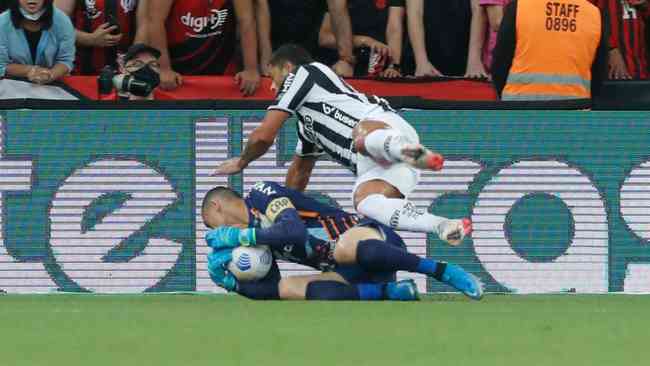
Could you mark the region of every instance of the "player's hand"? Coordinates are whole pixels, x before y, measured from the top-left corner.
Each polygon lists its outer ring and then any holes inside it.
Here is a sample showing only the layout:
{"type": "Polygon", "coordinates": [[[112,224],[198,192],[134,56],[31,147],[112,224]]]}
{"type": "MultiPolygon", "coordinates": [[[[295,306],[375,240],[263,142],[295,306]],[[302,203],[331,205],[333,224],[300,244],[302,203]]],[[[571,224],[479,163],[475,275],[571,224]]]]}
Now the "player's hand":
{"type": "Polygon", "coordinates": [[[239,86],[240,92],[245,96],[249,96],[254,94],[258,87],[261,79],[259,72],[256,70],[245,70],[240,72],[235,75],[235,81],[239,86]]]}
{"type": "Polygon", "coordinates": [[[484,67],[482,62],[469,62],[468,63],[464,77],[472,79],[490,79],[490,75],[486,71],[484,67]]]}
{"type": "Polygon", "coordinates": [[[235,227],[224,226],[211,230],[206,234],[205,239],[208,245],[215,250],[226,248],[235,248],[241,245],[246,246],[250,246],[255,245],[255,230],[251,228],[249,229],[242,229],[235,227]]]}
{"type": "Polygon", "coordinates": [[[438,70],[428,61],[420,63],[417,63],[416,68],[416,70],[414,76],[417,77],[432,77],[443,76],[443,74],[438,70]]]}
{"type": "Polygon", "coordinates": [[[391,54],[390,49],[387,45],[374,39],[374,38],[369,37],[365,37],[363,41],[363,46],[370,48],[371,50],[372,51],[383,56],[387,58],[390,58],[391,54]]]}
{"type": "Polygon", "coordinates": [[[240,157],[236,157],[225,161],[219,166],[213,175],[231,175],[236,174],[242,171],[246,167],[240,157]]]}
{"type": "Polygon", "coordinates": [[[161,69],[160,74],[160,87],[164,90],[173,90],[177,88],[182,85],[182,76],[171,69],[161,69]]]}
{"type": "Polygon", "coordinates": [[[619,49],[612,49],[609,53],[609,79],[619,80],[620,79],[632,79],[631,75],[628,73],[626,65],[622,55],[619,49]]]}
{"type": "Polygon", "coordinates": [[[343,60],[339,60],[337,63],[332,66],[333,71],[338,75],[342,77],[352,77],[354,73],[354,67],[348,62],[343,60]]]}
{"type": "Polygon", "coordinates": [[[232,249],[222,249],[214,252],[208,255],[208,271],[211,278],[217,285],[229,291],[235,291],[237,288],[237,279],[229,272],[227,270],[228,263],[232,260],[232,249]]]}
{"type": "Polygon", "coordinates": [[[113,35],[110,33],[117,29],[116,25],[111,26],[109,23],[105,23],[96,28],[95,31],[91,35],[91,43],[96,47],[111,47],[117,45],[122,38],[122,34],[113,35]]]}

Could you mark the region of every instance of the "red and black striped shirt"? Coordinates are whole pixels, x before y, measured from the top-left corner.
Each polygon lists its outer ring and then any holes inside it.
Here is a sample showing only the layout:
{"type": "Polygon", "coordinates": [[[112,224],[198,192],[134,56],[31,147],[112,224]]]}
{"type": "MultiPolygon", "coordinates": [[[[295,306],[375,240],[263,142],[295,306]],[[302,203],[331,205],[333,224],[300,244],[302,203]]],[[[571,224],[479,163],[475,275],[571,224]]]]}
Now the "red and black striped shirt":
{"type": "Polygon", "coordinates": [[[73,19],[75,28],[88,33],[92,33],[101,25],[105,23],[117,23],[122,37],[119,44],[114,47],[78,47],[75,65],[74,74],[91,75],[99,74],[104,66],[109,65],[116,67],[117,53],[125,53],[132,44],[135,36],[136,26],[136,11],[138,4],[138,0],[78,0],[73,19]]]}
{"type": "Polygon", "coordinates": [[[634,1],[624,0],[589,0],[599,7],[603,12],[607,12],[610,24],[610,33],[609,46],[611,49],[618,48],[623,56],[625,61],[628,73],[635,79],[648,79],[649,76],[647,56],[646,22],[650,14],[650,7],[647,3],[642,6],[633,6],[634,1]]]}

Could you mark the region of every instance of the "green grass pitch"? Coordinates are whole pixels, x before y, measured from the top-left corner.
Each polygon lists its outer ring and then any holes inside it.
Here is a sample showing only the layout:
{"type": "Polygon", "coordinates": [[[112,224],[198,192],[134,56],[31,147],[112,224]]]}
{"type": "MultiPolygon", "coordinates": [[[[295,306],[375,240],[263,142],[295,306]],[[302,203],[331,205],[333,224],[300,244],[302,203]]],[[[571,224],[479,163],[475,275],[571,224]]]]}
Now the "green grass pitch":
{"type": "Polygon", "coordinates": [[[147,366],[241,365],[252,366],[296,365],[327,365],[412,366],[493,365],[497,366],[568,365],[650,365],[650,296],[596,295],[511,296],[490,294],[480,302],[473,302],[457,296],[446,295],[430,296],[417,303],[377,302],[255,302],[236,296],[210,295],[63,295],[0,295],[0,365],[11,366],[147,366]]]}

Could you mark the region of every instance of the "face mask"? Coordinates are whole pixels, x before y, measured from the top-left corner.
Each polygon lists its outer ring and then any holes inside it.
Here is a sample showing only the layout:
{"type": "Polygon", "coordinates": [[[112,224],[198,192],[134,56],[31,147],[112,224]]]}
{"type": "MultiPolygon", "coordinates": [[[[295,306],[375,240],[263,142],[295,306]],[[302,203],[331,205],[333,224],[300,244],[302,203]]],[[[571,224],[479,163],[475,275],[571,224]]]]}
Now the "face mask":
{"type": "Polygon", "coordinates": [[[22,15],[27,19],[31,21],[38,21],[43,15],[46,11],[45,9],[41,9],[41,10],[33,14],[29,13],[21,7],[19,9],[22,15]]]}
{"type": "Polygon", "coordinates": [[[150,65],[145,65],[145,66],[131,73],[136,79],[147,83],[153,87],[151,88],[156,88],[160,83],[160,76],[157,72],[152,69],[150,65]]]}

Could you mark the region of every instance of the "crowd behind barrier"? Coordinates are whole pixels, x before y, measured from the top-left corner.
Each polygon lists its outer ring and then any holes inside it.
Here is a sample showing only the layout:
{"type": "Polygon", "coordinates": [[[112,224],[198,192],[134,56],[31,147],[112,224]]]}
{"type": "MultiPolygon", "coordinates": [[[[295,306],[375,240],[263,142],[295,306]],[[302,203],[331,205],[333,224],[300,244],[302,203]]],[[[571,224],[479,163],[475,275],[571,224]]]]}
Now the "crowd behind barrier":
{"type": "MultiPolygon", "coordinates": [[[[509,0],[462,0],[447,2],[416,0],[227,0],[206,2],[195,0],[159,0],[109,1],[43,0],[34,4],[19,0],[0,0],[0,11],[8,9],[0,18],[0,77],[21,77],[37,84],[49,84],[61,79],[67,74],[97,76],[110,69],[113,75],[136,78],[143,77],[152,85],[160,85],[159,91],[143,97],[167,98],[171,91],[187,94],[183,89],[196,87],[197,75],[230,75],[242,95],[265,99],[268,88],[262,77],[270,72],[268,66],[273,51],[285,43],[296,43],[311,52],[316,60],[330,65],[341,76],[389,79],[406,77],[461,77],[491,80],[492,54],[509,0]],[[153,51],[132,45],[150,45],[153,51]]],[[[647,46],[648,42],[646,23],[650,13],[647,0],[590,0],[603,14],[607,26],[608,78],[620,80],[644,80],[648,78],[647,46]]],[[[120,95],[127,100],[135,94],[125,86],[120,95]]],[[[484,84],[467,84],[468,95],[477,95],[468,88],[483,88],[484,84]]],[[[572,17],[559,7],[556,12],[559,17],[572,17]]],[[[372,93],[382,95],[382,88],[378,86],[372,93]]]]}

